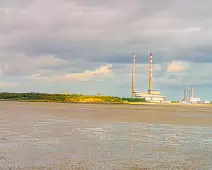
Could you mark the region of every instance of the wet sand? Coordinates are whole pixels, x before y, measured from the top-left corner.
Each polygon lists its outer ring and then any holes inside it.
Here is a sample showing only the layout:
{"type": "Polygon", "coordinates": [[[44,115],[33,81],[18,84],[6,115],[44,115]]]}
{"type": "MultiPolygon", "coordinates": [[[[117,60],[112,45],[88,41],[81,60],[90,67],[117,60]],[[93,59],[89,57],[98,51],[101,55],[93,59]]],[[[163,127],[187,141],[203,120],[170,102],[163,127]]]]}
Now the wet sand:
{"type": "Polygon", "coordinates": [[[71,104],[11,102],[0,102],[0,169],[100,169],[115,169],[119,170],[132,169],[164,169],[210,169],[212,166],[212,116],[211,107],[204,107],[176,105],[119,105],[71,104]]]}
{"type": "Polygon", "coordinates": [[[211,126],[212,124],[212,107],[209,105],[182,105],[168,104],[160,105],[162,104],[148,105],[136,105],[114,104],[67,104],[57,103],[23,102],[0,102],[0,107],[9,112],[13,112],[15,109],[19,112],[25,112],[30,110],[30,114],[34,114],[38,112],[47,112],[53,115],[59,115],[74,119],[85,120],[93,121],[101,123],[118,122],[138,122],[160,124],[188,125],[211,126]]]}

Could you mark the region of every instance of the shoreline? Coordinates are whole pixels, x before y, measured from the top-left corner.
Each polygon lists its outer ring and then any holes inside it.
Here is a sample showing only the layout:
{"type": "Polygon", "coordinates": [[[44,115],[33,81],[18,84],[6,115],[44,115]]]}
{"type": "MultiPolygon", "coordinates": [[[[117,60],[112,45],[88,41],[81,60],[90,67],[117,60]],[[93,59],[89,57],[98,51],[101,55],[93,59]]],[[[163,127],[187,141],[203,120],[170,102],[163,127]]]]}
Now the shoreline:
{"type": "Polygon", "coordinates": [[[70,119],[83,121],[87,120],[87,121],[99,124],[103,123],[115,123],[119,122],[140,123],[158,124],[181,125],[204,126],[211,126],[212,118],[211,107],[177,105],[171,104],[145,104],[141,105],[119,104],[107,104],[81,103],[65,103],[43,102],[24,102],[26,101],[19,102],[5,101],[0,103],[0,108],[9,116],[14,116],[14,114],[21,114],[23,113],[27,116],[39,114],[40,116],[47,113],[51,116],[62,117],[66,119],[70,119]]]}
{"type": "Polygon", "coordinates": [[[66,102],[54,101],[36,100],[9,100],[1,99],[0,102],[11,102],[28,103],[44,103],[67,104],[86,104],[103,105],[135,105],[133,106],[139,105],[143,105],[160,106],[177,106],[182,107],[204,107],[209,108],[207,107],[212,107],[212,104],[202,104],[204,103],[198,104],[192,104],[186,103],[188,104],[174,103],[160,103],[142,102],[110,102],[77,102],[79,101],[73,102],[66,102]]]}

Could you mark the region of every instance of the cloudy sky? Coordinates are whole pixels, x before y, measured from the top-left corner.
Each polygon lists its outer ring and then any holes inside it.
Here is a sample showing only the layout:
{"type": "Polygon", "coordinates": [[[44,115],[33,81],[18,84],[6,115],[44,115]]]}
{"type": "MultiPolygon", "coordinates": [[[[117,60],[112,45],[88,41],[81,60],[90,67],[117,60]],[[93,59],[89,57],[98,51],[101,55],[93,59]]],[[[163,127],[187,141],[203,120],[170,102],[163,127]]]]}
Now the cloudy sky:
{"type": "Polygon", "coordinates": [[[124,96],[131,96],[132,54],[134,50],[137,54],[137,83],[136,87],[137,91],[147,91],[148,85],[149,53],[153,52],[153,61],[154,65],[153,78],[153,87],[161,90],[162,95],[167,95],[168,99],[173,100],[181,99],[183,96],[183,87],[192,85],[195,89],[195,95],[199,97],[203,100],[207,99],[212,100],[212,13],[211,9],[212,1],[208,0],[203,1],[195,0],[172,0],[168,1],[164,0],[107,0],[0,0],[0,74],[1,78],[0,85],[0,91],[17,92],[32,92],[65,93],[66,88],[71,93],[79,93],[96,94],[100,91],[103,95],[124,96]]]}

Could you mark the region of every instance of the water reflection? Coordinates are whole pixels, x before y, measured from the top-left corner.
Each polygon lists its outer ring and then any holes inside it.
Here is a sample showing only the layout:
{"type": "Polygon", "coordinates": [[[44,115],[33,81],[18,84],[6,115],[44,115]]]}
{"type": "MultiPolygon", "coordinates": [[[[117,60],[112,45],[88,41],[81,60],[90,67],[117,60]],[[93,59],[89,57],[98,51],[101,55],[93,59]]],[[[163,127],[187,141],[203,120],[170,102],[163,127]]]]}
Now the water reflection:
{"type": "Polygon", "coordinates": [[[0,129],[1,133],[0,146],[1,155],[0,164],[0,168],[14,168],[20,167],[37,168],[41,167],[50,168],[63,168],[111,169],[131,169],[135,168],[160,169],[196,169],[210,169],[212,166],[212,127],[200,127],[145,124],[137,123],[118,122],[113,124],[94,124],[88,121],[70,120],[58,117],[47,117],[34,121],[30,121],[30,117],[22,116],[16,122],[2,119],[0,121],[0,129]]]}

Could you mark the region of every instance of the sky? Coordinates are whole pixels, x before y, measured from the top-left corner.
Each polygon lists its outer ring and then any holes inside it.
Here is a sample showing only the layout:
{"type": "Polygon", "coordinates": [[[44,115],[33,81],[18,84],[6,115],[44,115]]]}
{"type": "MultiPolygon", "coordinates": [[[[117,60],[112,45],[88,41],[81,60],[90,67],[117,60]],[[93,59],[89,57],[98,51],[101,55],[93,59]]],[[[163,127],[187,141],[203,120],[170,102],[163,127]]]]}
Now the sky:
{"type": "Polygon", "coordinates": [[[156,0],[106,0],[22,0],[0,0],[0,91],[15,92],[31,92],[64,93],[67,89],[70,93],[95,94],[109,95],[123,97],[131,97],[131,91],[133,52],[136,51],[137,73],[136,91],[148,91],[149,55],[151,51],[153,55],[153,88],[160,89],[162,95],[166,95],[168,100],[177,100],[183,98],[183,89],[187,86],[194,87],[195,96],[201,98],[201,100],[212,100],[212,56],[212,10],[211,12],[212,1],[208,0],[201,1],[197,0],[156,0]]]}

